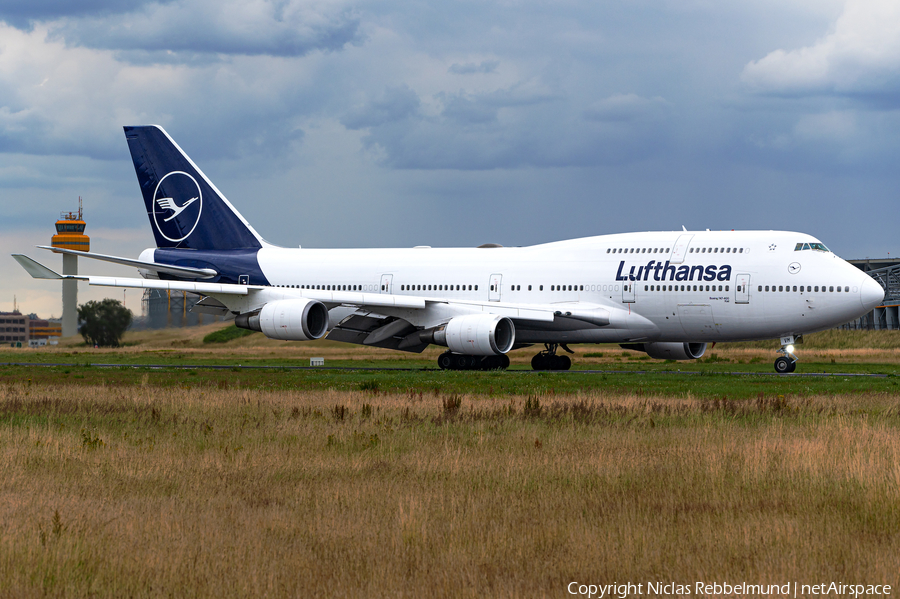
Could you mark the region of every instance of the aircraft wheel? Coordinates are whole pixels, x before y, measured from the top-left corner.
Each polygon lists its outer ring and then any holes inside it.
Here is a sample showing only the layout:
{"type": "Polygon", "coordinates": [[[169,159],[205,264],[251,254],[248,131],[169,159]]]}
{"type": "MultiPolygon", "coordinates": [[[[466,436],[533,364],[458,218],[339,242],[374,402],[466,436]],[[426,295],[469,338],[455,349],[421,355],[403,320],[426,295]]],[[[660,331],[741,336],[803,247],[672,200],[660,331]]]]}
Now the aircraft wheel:
{"type": "Polygon", "coordinates": [[[792,373],[796,370],[797,361],[791,361],[790,368],[789,372],[792,373]]]}
{"type": "Polygon", "coordinates": [[[536,371],[541,371],[549,369],[549,365],[545,355],[543,354],[536,354],[531,361],[532,369],[536,371]]]}
{"type": "Polygon", "coordinates": [[[470,356],[459,354],[453,356],[454,360],[455,369],[462,370],[467,370],[471,369],[473,365],[473,361],[470,356]]]}
{"type": "Polygon", "coordinates": [[[571,359],[565,355],[555,356],[554,370],[568,371],[571,367],[571,359]]]}
{"type": "Polygon", "coordinates": [[[505,355],[493,355],[484,357],[482,364],[482,369],[487,370],[505,370],[509,365],[509,358],[505,355]]]}
{"type": "Polygon", "coordinates": [[[788,373],[792,372],[796,365],[788,358],[783,356],[779,356],[775,361],[774,366],[776,372],[780,374],[784,373],[788,373]]]}
{"type": "Polygon", "coordinates": [[[451,352],[445,352],[439,356],[437,360],[438,366],[442,369],[453,369],[453,357],[451,352]]]}

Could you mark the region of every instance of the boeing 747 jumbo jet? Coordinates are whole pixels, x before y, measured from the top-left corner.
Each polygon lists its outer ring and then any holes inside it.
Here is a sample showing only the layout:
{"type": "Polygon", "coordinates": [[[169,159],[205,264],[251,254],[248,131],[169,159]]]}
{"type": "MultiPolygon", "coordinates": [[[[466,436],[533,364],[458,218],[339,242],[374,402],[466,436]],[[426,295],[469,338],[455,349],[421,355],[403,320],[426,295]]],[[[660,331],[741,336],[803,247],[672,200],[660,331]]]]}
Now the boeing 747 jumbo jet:
{"type": "Polygon", "coordinates": [[[20,253],[13,256],[33,277],[49,279],[76,278],[92,285],[184,291],[203,297],[192,310],[235,317],[235,325],[283,340],[327,339],[418,353],[433,343],[449,349],[437,359],[442,369],[506,368],[509,364],[508,352],[536,345],[545,347],[530,360],[535,370],[567,370],[572,362],[557,350],[574,343],[616,343],[659,359],[700,359],[710,342],[779,338],[782,346],[774,363],[777,373],[793,372],[797,361],[792,348],[808,333],[834,327],[867,313],[882,302],[885,293],[877,282],[831,252],[822,242],[807,234],[780,231],[658,232],[614,234],[521,247],[502,247],[490,244],[474,248],[344,249],[281,248],[266,242],[161,127],[153,126],[124,127],[156,245],[134,259],[59,249],[52,250],[136,267],[142,278],[60,275],[20,253]]]}

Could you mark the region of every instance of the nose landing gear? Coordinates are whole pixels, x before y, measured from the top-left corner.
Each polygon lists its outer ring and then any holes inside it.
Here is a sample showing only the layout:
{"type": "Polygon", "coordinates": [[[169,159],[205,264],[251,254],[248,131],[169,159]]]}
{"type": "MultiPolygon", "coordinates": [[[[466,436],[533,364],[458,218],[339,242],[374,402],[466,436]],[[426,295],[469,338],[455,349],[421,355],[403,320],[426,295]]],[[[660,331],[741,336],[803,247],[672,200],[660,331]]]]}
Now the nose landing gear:
{"type": "Polygon", "coordinates": [[[796,364],[799,360],[797,356],[793,353],[794,349],[794,343],[802,343],[802,337],[786,336],[781,338],[782,347],[778,351],[779,357],[775,360],[774,367],[776,372],[780,374],[785,374],[794,372],[796,368],[796,364]]]}

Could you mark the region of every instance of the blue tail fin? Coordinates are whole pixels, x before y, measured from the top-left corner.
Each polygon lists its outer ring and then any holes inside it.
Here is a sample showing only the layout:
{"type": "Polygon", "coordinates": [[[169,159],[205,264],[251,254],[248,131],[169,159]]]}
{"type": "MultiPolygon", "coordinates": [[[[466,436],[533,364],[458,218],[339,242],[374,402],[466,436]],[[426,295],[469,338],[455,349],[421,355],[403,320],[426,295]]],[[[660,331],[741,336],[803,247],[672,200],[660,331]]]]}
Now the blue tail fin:
{"type": "Polygon", "coordinates": [[[245,248],[260,248],[267,245],[256,232],[162,128],[157,126],[126,126],[124,129],[150,222],[159,248],[177,248],[219,250],[245,248]]]}

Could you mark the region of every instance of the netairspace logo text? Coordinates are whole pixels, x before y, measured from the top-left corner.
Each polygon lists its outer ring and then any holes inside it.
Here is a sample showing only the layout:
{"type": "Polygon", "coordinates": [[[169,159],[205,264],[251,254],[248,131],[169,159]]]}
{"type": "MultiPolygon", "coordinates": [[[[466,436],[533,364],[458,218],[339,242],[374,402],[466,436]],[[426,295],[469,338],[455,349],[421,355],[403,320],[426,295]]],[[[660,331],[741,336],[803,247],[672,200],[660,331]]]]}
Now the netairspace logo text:
{"type": "Polygon", "coordinates": [[[783,584],[719,583],[698,582],[685,584],[673,582],[590,584],[573,581],[567,585],[568,594],[592,599],[625,599],[629,597],[652,596],[724,596],[802,597],[811,595],[852,597],[877,596],[892,595],[892,587],[888,585],[854,584],[839,582],[824,582],[813,584],[803,584],[796,582],[783,584]]]}

